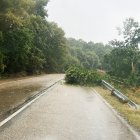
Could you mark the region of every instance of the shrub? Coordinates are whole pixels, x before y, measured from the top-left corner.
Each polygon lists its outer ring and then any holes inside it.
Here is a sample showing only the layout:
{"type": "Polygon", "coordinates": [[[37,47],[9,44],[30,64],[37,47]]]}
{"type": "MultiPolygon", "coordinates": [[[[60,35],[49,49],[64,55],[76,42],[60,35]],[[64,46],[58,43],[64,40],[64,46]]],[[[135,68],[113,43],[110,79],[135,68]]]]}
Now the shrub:
{"type": "Polygon", "coordinates": [[[94,70],[95,71],[85,69],[81,67],[71,67],[66,71],[66,75],[65,79],[67,83],[72,84],[87,85],[99,85],[102,79],[104,79],[105,76],[94,70]]]}

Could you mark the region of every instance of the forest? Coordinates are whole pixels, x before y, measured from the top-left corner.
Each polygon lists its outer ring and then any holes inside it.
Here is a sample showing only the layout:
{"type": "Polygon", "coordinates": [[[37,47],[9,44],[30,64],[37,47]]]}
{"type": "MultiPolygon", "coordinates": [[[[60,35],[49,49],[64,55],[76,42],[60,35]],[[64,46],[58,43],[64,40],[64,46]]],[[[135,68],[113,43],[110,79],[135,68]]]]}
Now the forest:
{"type": "MultiPolygon", "coordinates": [[[[89,42],[87,43],[82,40],[80,40],[76,41],[76,40],[72,38],[68,39],[69,44],[69,48],[71,55],[73,55],[74,60],[78,62],[79,66],[81,66],[89,70],[102,70],[111,78],[109,79],[114,79],[117,81],[119,81],[125,85],[138,86],[140,85],[140,52],[139,48],[140,34],[140,27],[138,22],[131,18],[127,18],[123,23],[123,27],[122,28],[118,28],[119,35],[120,35],[122,39],[120,40],[115,39],[109,42],[108,45],[104,45],[101,43],[97,43],[89,42]]],[[[81,74],[84,70],[77,72],[77,69],[74,70],[74,72],[71,68],[69,72],[68,70],[68,76],[72,75],[71,79],[73,77],[72,73],[79,73],[73,78],[77,79],[77,76],[80,80],[82,76],[80,77],[79,75],[83,75],[81,74]]],[[[84,79],[87,80],[86,74],[87,75],[91,72],[86,72],[88,73],[85,73],[84,79]]]]}
{"type": "Polygon", "coordinates": [[[140,27],[138,22],[131,18],[127,19],[126,19],[123,24],[123,28],[118,28],[118,30],[121,36],[122,36],[122,40],[118,40],[116,39],[109,42],[109,43],[113,48],[113,50],[108,54],[104,56],[104,68],[108,73],[110,75],[114,77],[116,77],[122,81],[123,81],[128,84],[130,84],[133,86],[135,86],[140,85],[140,52],[139,48],[140,34],[140,27]]]}
{"type": "Polygon", "coordinates": [[[1,76],[20,73],[24,73],[25,75],[32,74],[39,74],[43,72],[48,73],[63,73],[72,66],[76,66],[84,69],[93,70],[101,70],[105,72],[112,77],[133,85],[139,85],[140,81],[140,53],[139,49],[140,33],[140,27],[138,22],[131,18],[126,19],[123,24],[123,28],[117,28],[122,38],[121,40],[114,39],[107,44],[100,43],[94,43],[93,41],[87,42],[81,39],[67,38],[65,36],[65,32],[54,22],[48,21],[47,8],[48,0],[1,0],[0,3],[0,74],[1,76]]]}
{"type": "Polygon", "coordinates": [[[56,23],[49,22],[47,19],[47,14],[46,5],[48,4],[48,0],[2,0],[0,3],[0,68],[1,74],[8,74],[21,73],[23,72],[28,74],[39,73],[43,71],[46,72],[61,72],[64,64],[66,60],[65,56],[66,54],[66,39],[64,36],[64,31],[58,27],[56,23]]]}
{"type": "Polygon", "coordinates": [[[103,60],[103,56],[109,52],[110,52],[111,48],[110,46],[105,46],[101,43],[85,42],[82,40],[76,40],[71,38],[67,39],[64,32],[56,23],[47,21],[47,16],[48,18],[46,7],[48,3],[48,0],[2,0],[0,6],[0,69],[1,75],[7,74],[22,73],[31,74],[35,73],[48,72],[46,73],[55,72],[63,72],[72,64],[80,65],[87,68],[94,69],[102,66],[103,60]]]}

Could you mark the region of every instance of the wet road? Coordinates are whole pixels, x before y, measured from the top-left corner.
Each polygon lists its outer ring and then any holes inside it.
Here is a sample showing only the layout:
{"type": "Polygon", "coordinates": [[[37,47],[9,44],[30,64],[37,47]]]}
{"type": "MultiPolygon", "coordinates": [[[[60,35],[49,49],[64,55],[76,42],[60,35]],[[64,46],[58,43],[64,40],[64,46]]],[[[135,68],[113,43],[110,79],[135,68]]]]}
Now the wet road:
{"type": "Polygon", "coordinates": [[[121,122],[99,97],[90,89],[86,88],[76,87],[64,85],[61,83],[56,86],[51,90],[49,91],[38,100],[25,110],[13,119],[0,129],[0,140],[136,140],[135,136],[130,132],[128,128],[121,123],[121,122]]]}
{"type": "Polygon", "coordinates": [[[35,76],[23,78],[18,79],[14,79],[0,80],[0,120],[1,120],[5,117],[5,113],[7,116],[7,111],[8,113],[10,109],[11,110],[16,107],[23,103],[27,100],[32,96],[35,95],[42,90],[48,87],[57,81],[64,78],[64,74],[49,74],[45,75],[35,76]]]}

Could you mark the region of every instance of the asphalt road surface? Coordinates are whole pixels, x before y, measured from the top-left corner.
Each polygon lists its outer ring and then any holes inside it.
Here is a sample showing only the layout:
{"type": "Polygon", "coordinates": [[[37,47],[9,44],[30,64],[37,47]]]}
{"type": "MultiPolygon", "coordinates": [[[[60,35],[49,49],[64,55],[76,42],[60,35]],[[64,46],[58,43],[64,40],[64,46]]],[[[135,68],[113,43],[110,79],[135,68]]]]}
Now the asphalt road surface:
{"type": "Polygon", "coordinates": [[[6,124],[0,128],[0,140],[136,140],[136,138],[130,130],[125,126],[122,123],[114,114],[111,110],[92,90],[88,88],[84,88],[76,86],[70,86],[60,83],[55,86],[38,100],[25,110],[19,114],[11,120],[6,124]]]}
{"type": "Polygon", "coordinates": [[[12,110],[16,107],[20,105],[26,101],[32,96],[35,95],[42,90],[45,89],[54,83],[64,78],[64,74],[46,74],[48,75],[43,75],[28,77],[13,79],[0,80],[0,121],[8,115],[9,113],[6,112],[12,112],[8,110],[12,110]]]}

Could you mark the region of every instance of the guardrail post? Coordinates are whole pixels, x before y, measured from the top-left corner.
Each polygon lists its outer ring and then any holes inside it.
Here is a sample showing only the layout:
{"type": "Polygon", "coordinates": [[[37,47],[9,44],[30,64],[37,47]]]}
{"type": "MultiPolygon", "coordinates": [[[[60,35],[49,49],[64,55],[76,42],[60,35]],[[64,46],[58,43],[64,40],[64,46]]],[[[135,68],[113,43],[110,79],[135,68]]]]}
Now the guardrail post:
{"type": "Polygon", "coordinates": [[[111,94],[111,95],[115,95],[114,94],[115,89],[112,89],[111,94]]]}
{"type": "Polygon", "coordinates": [[[126,96],[122,93],[116,89],[111,85],[105,81],[103,79],[102,81],[102,85],[111,91],[111,95],[115,95],[120,101],[124,103],[128,103],[128,105],[132,107],[137,109],[138,107],[139,109],[139,105],[138,105],[134,102],[132,101],[126,96]]]}

